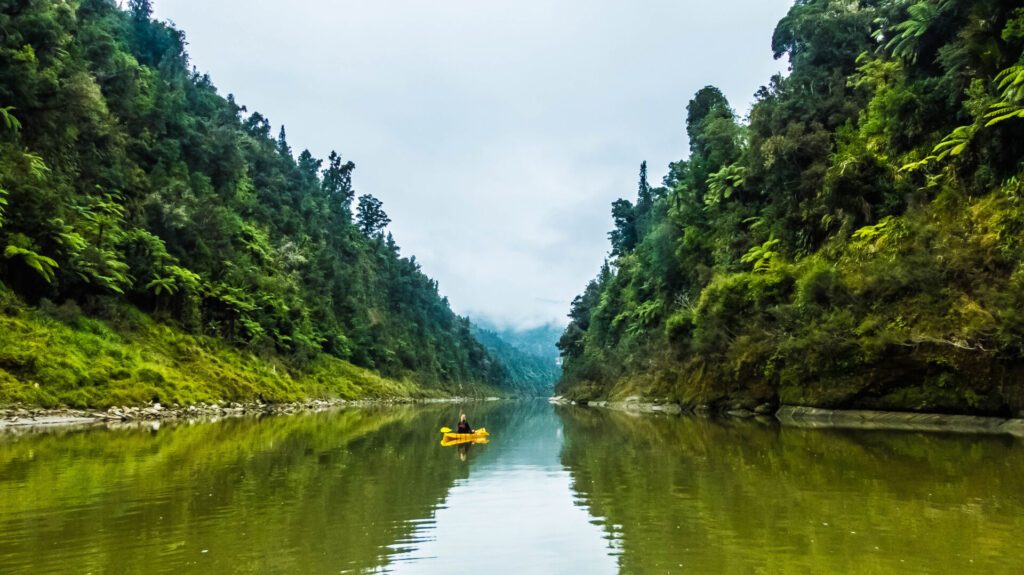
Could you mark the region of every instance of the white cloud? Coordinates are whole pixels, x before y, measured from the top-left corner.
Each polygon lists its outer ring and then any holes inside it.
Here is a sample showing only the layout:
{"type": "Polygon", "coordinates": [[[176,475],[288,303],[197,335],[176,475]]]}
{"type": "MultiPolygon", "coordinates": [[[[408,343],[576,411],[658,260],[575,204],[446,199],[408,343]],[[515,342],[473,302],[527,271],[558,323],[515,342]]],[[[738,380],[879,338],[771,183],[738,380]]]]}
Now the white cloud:
{"type": "Polygon", "coordinates": [[[210,74],[222,93],[234,93],[239,102],[287,127],[291,145],[324,157],[334,148],[356,163],[356,191],[378,195],[394,222],[391,227],[405,254],[414,254],[459,312],[486,315],[503,322],[530,324],[563,317],[572,298],[596,272],[606,252],[610,201],[635,192],[638,163],[648,160],[655,183],[668,163],[685,156],[685,104],[697,89],[710,83],[719,86],[741,112],[748,108],[754,91],[785,65],[770,58],[770,33],[791,2],[784,0],[650,0],[382,1],[156,0],[156,17],[173,20],[186,32],[193,64],[210,74]]]}

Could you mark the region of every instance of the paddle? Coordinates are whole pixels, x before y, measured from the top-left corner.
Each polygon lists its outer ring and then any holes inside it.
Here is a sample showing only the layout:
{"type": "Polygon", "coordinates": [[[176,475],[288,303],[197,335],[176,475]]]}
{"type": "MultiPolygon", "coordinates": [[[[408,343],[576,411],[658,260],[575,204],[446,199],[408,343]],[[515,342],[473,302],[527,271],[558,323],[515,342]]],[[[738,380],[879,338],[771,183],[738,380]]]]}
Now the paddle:
{"type": "MultiPolygon", "coordinates": [[[[477,429],[471,434],[463,434],[466,435],[475,435],[486,436],[490,434],[482,427],[477,429]]],[[[440,427],[440,432],[444,434],[450,433],[453,431],[448,427],[440,427]]]]}

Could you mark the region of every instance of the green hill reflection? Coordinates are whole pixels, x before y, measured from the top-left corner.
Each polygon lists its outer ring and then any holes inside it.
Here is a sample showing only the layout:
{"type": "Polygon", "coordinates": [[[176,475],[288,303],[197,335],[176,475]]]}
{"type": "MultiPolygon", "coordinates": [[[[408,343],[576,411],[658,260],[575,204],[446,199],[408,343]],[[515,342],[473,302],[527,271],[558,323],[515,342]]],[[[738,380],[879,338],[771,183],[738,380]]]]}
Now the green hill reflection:
{"type": "Polygon", "coordinates": [[[573,488],[619,549],[620,570],[627,573],[695,572],[700,573],[1017,573],[1024,555],[1024,541],[1018,536],[1024,524],[1024,447],[1011,437],[874,432],[851,432],[791,429],[749,421],[720,421],[683,417],[637,417],[603,410],[559,408],[566,435],[561,461],[573,473],[573,488]]]}

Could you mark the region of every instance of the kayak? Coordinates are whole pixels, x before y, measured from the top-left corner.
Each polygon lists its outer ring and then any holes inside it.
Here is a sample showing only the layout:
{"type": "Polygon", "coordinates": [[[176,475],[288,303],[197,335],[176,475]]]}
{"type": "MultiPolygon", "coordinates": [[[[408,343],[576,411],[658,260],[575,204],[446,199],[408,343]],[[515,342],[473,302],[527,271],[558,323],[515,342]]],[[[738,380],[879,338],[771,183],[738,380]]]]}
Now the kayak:
{"type": "Polygon", "coordinates": [[[469,434],[459,434],[457,435],[472,436],[465,439],[453,439],[443,438],[441,441],[441,446],[448,447],[459,445],[474,444],[480,444],[480,445],[489,443],[487,436],[480,436],[469,434]]]}
{"type": "Polygon", "coordinates": [[[471,433],[443,432],[442,445],[452,445],[464,443],[486,443],[489,434],[485,428],[480,428],[471,433]]]}

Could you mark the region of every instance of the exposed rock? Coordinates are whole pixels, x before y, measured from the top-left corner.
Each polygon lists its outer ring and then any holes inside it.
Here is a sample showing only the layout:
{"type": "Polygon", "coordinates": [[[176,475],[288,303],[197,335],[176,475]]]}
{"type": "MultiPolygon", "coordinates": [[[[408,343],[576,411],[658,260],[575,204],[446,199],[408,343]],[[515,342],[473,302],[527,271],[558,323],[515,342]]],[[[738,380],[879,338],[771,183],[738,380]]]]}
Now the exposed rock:
{"type": "Polygon", "coordinates": [[[249,403],[221,402],[212,404],[200,403],[182,407],[175,404],[168,409],[157,402],[144,406],[113,406],[105,410],[79,410],[60,408],[51,410],[37,409],[29,410],[15,406],[0,410],[0,430],[20,429],[66,425],[103,425],[116,428],[146,425],[155,430],[159,429],[159,421],[177,420],[192,421],[216,421],[224,417],[240,417],[258,415],[286,415],[307,412],[318,412],[337,408],[406,403],[446,403],[470,401],[477,398],[434,398],[421,400],[406,398],[377,399],[367,400],[317,399],[285,404],[269,404],[258,400],[249,403]]]}
{"type": "Polygon", "coordinates": [[[807,428],[827,428],[932,431],[964,433],[988,433],[999,434],[1006,433],[1024,437],[1024,419],[1008,419],[992,417],[860,410],[830,410],[797,406],[782,406],[775,416],[784,425],[807,428]]]}

